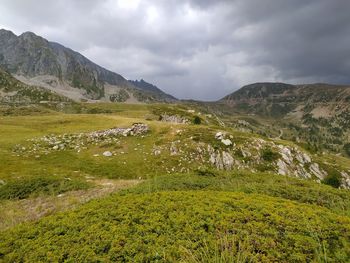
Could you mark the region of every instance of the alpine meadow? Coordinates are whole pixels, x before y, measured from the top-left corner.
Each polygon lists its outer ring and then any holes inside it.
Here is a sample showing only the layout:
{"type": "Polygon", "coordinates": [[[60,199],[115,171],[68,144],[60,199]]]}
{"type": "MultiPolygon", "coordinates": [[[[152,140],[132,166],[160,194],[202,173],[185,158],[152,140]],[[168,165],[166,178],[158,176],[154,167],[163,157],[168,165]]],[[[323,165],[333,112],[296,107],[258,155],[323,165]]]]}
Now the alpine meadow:
{"type": "Polygon", "coordinates": [[[236,262],[350,262],[350,33],[349,1],[301,1],[254,0],[214,1],[183,0],[179,1],[144,0],[90,1],[31,1],[4,0],[0,7],[0,77],[0,262],[213,262],[217,263],[236,262]]]}

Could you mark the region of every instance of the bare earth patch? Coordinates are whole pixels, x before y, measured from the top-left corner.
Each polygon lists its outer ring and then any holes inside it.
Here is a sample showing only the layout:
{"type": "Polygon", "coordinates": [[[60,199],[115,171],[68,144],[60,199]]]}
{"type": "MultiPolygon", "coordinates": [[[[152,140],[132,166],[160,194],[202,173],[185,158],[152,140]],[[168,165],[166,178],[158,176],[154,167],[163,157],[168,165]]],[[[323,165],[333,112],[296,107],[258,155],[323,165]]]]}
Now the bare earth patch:
{"type": "Polygon", "coordinates": [[[96,187],[86,190],[81,190],[68,192],[55,196],[45,196],[21,200],[0,202],[0,226],[0,230],[4,230],[26,221],[35,221],[43,217],[58,212],[73,209],[79,205],[87,202],[93,199],[100,198],[114,192],[134,186],[143,181],[141,180],[117,180],[101,179],[99,180],[91,180],[91,182],[95,183],[96,187]]]}

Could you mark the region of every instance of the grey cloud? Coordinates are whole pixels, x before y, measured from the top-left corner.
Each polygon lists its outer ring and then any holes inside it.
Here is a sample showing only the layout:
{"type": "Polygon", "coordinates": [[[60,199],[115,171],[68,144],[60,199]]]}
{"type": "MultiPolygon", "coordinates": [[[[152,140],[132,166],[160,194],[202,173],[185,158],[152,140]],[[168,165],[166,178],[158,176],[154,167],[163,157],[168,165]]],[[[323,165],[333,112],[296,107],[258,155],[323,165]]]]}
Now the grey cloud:
{"type": "Polygon", "coordinates": [[[134,0],[70,1],[66,0],[54,1],[35,0],[30,1],[4,0],[0,6],[0,13],[4,14],[0,20],[0,25],[16,32],[31,31],[76,50],[82,53],[92,60],[129,78],[144,78],[156,84],[164,90],[181,98],[217,99],[245,84],[260,81],[282,81],[295,83],[306,82],[319,82],[350,83],[350,57],[350,2],[346,0],[299,0],[291,1],[269,0],[168,0],[134,0]]]}

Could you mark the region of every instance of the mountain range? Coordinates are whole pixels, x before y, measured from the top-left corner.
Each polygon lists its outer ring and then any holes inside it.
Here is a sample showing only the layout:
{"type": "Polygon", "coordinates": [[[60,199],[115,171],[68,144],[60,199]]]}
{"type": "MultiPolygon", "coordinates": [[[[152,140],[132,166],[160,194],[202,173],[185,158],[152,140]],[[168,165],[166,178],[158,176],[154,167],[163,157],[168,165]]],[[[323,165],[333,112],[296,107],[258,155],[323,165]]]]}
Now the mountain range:
{"type": "Polygon", "coordinates": [[[264,82],[247,85],[217,101],[178,100],[145,80],[128,80],[121,75],[100,67],[77,52],[29,32],[17,36],[9,31],[0,31],[0,262],[266,262],[350,262],[350,86],[317,83],[301,85],[264,82]]]}
{"type": "Polygon", "coordinates": [[[2,103],[34,103],[45,101],[88,101],[139,103],[148,103],[157,102],[190,104],[196,103],[209,108],[219,116],[231,122],[233,126],[243,126],[236,121],[238,117],[243,115],[251,121],[244,121],[249,127],[244,128],[271,137],[278,137],[293,141],[306,143],[308,148],[316,150],[325,149],[337,152],[343,152],[343,148],[350,140],[350,86],[326,84],[321,83],[297,85],[266,82],[247,85],[217,101],[208,103],[193,101],[178,101],[175,97],[164,92],[154,85],[143,80],[128,80],[119,74],[108,70],[94,63],[82,55],[57,43],[49,41],[31,32],[26,32],[18,36],[10,31],[2,29],[0,33],[0,65],[3,69],[0,73],[2,79],[16,84],[20,89],[10,91],[6,85],[2,87],[0,95],[2,103]],[[18,80],[11,79],[9,73],[18,80]]]}
{"type": "MultiPolygon", "coordinates": [[[[131,102],[137,102],[168,101],[170,97],[159,89],[143,89],[143,85],[136,86],[127,80],[121,75],[108,70],[94,63],[82,55],[57,43],[49,41],[31,32],[26,32],[18,36],[12,32],[2,29],[0,31],[0,66],[12,74],[18,79],[27,84],[39,86],[52,90],[74,100],[95,100],[108,101],[131,102]]],[[[171,96],[171,100],[176,99],[171,96]]]]}

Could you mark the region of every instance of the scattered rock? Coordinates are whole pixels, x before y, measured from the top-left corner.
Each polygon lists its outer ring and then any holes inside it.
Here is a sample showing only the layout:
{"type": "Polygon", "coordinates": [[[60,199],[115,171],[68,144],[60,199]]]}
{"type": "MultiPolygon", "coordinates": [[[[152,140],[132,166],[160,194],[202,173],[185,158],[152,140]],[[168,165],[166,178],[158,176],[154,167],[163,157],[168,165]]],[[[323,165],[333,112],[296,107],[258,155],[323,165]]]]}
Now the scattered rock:
{"type": "Polygon", "coordinates": [[[114,136],[119,135],[126,136],[133,135],[131,136],[143,134],[148,132],[149,130],[149,128],[147,124],[139,123],[134,123],[131,128],[114,128],[106,130],[100,131],[96,131],[88,134],[88,136],[93,137],[101,137],[114,136]]]}
{"type": "Polygon", "coordinates": [[[228,146],[232,145],[232,141],[229,139],[221,139],[221,141],[224,145],[228,146]]]}
{"type": "Polygon", "coordinates": [[[234,160],[232,156],[228,152],[224,151],[222,153],[222,161],[225,168],[225,169],[230,170],[232,169],[234,162],[234,160]]]}
{"type": "Polygon", "coordinates": [[[164,122],[168,122],[177,123],[186,124],[190,122],[187,118],[180,116],[176,115],[172,115],[162,114],[160,117],[160,121],[164,122]]]}
{"type": "Polygon", "coordinates": [[[219,140],[223,140],[224,138],[224,133],[222,132],[218,132],[215,134],[215,138],[219,140]]]}
{"type": "Polygon", "coordinates": [[[173,142],[170,147],[170,155],[173,156],[178,154],[178,150],[174,142],[173,142]]]}
{"type": "Polygon", "coordinates": [[[288,147],[282,145],[278,145],[279,149],[280,149],[280,153],[283,159],[287,164],[291,164],[293,163],[293,159],[291,151],[288,147]]]}
{"type": "Polygon", "coordinates": [[[321,180],[323,180],[327,174],[324,170],[321,169],[317,163],[312,163],[310,166],[310,172],[314,174],[315,176],[321,180]]]}
{"type": "Polygon", "coordinates": [[[286,175],[290,172],[289,171],[287,164],[281,159],[280,158],[277,162],[278,170],[278,174],[282,175],[286,175]]]}
{"type": "Polygon", "coordinates": [[[299,152],[301,151],[296,151],[295,158],[302,164],[311,163],[311,159],[310,156],[309,156],[305,153],[299,152]]]}
{"type": "Polygon", "coordinates": [[[135,123],[129,128],[114,128],[100,131],[96,131],[88,133],[69,134],[55,135],[53,134],[44,136],[40,138],[36,139],[31,139],[27,141],[32,142],[32,146],[27,148],[17,145],[14,147],[13,151],[17,153],[23,154],[27,153],[29,155],[40,153],[48,154],[51,151],[66,150],[74,150],[78,152],[78,153],[82,150],[87,149],[87,145],[98,145],[102,143],[106,143],[110,144],[119,143],[118,136],[137,136],[142,135],[148,132],[149,128],[147,124],[139,123],[135,123]]]}
{"type": "Polygon", "coordinates": [[[342,172],[341,173],[342,179],[341,188],[348,189],[350,189],[350,175],[344,171],[342,172]]]}
{"type": "Polygon", "coordinates": [[[153,154],[156,156],[161,154],[161,152],[160,148],[153,148],[153,154]]]}
{"type": "Polygon", "coordinates": [[[103,154],[103,156],[108,157],[112,156],[112,153],[109,151],[105,151],[103,154]]]}
{"type": "Polygon", "coordinates": [[[238,120],[238,124],[245,126],[250,126],[250,123],[244,120],[238,120]]]}

